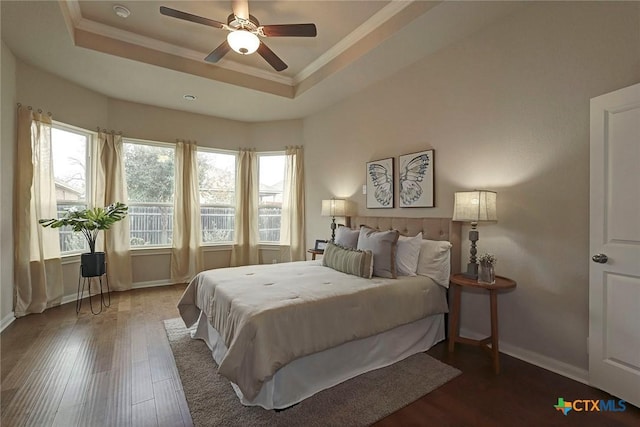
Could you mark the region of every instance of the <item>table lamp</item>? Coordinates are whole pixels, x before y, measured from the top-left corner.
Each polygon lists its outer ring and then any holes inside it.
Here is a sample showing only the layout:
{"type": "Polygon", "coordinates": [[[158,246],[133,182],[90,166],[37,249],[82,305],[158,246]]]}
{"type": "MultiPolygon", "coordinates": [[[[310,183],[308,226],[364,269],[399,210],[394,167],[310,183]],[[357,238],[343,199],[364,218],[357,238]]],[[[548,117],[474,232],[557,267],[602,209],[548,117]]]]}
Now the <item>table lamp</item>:
{"type": "Polygon", "coordinates": [[[496,205],[497,193],[492,191],[480,190],[455,192],[454,210],[452,221],[471,222],[471,228],[469,235],[469,239],[471,243],[470,252],[470,260],[467,266],[467,271],[463,273],[466,277],[477,279],[478,275],[478,265],[476,261],[476,256],[477,252],[476,243],[480,237],[477,228],[478,221],[497,221],[497,212],[496,205]]]}
{"type": "Polygon", "coordinates": [[[322,200],[322,207],[321,216],[332,216],[331,231],[331,243],[335,242],[335,234],[336,226],[335,217],[345,217],[347,214],[346,200],[340,199],[331,199],[327,200],[322,200]]]}

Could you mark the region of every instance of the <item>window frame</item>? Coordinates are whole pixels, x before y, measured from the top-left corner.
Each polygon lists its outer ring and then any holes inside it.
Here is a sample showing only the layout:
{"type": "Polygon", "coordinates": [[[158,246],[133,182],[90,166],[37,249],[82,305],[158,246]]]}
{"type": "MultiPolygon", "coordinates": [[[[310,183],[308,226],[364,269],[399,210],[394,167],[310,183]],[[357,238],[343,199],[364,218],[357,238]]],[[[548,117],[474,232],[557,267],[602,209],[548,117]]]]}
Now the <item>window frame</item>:
{"type": "MultiPolygon", "coordinates": [[[[174,216],[175,192],[175,156],[177,148],[176,144],[172,143],[157,141],[134,138],[122,137],[123,151],[124,149],[124,144],[133,144],[153,146],[172,149],[174,153],[174,184],[172,202],[133,202],[127,197],[127,204],[129,208],[137,206],[155,206],[170,207],[172,211],[170,215],[174,216]]],[[[130,242],[129,246],[131,251],[136,251],[148,249],[168,249],[172,248],[172,243],[162,244],[134,245],[130,242]]],[[[171,222],[171,235],[173,235],[173,219],[171,222]]],[[[124,153],[123,155],[123,166],[126,172],[124,153]]],[[[130,227],[134,223],[130,220],[130,227]]]]}
{"type": "MultiPolygon", "coordinates": [[[[283,189],[282,194],[284,197],[284,188],[286,177],[286,151],[282,150],[275,151],[271,151],[257,152],[258,180],[258,204],[258,227],[259,229],[260,213],[260,157],[266,157],[278,156],[284,158],[283,181],[283,189]]],[[[266,241],[259,238],[258,244],[261,246],[280,246],[280,238],[276,241],[266,241]]],[[[282,205],[280,208],[280,223],[279,236],[282,229],[282,205]]]]}
{"type": "MultiPolygon", "coordinates": [[[[97,140],[97,132],[85,129],[72,125],[58,121],[52,119],[51,126],[52,132],[51,136],[52,152],[53,154],[53,130],[55,129],[86,136],[85,161],[85,195],[83,203],[72,203],[64,201],[61,205],[69,207],[75,205],[83,205],[87,208],[94,207],[93,192],[93,183],[92,179],[94,166],[92,159],[92,153],[97,140]]],[[[88,243],[83,249],[68,251],[63,251],[61,246],[60,253],[61,258],[73,257],[89,251],[88,243]]],[[[60,201],[56,198],[56,208],[59,212],[60,201]]],[[[59,242],[62,247],[61,235],[59,235],[59,242]]],[[[55,165],[52,165],[55,172],[55,165]]],[[[55,174],[54,179],[55,182],[55,174]]]]}
{"type": "MultiPolygon", "coordinates": [[[[226,207],[228,207],[232,208],[235,216],[237,207],[235,200],[237,200],[237,190],[238,186],[237,179],[238,157],[238,153],[237,151],[198,146],[197,149],[198,153],[212,153],[228,155],[232,155],[234,158],[234,200],[232,204],[226,207]]],[[[229,246],[235,244],[235,237],[237,234],[237,229],[234,218],[233,238],[231,240],[211,242],[205,242],[203,239],[202,233],[204,233],[204,229],[201,229],[201,233],[200,240],[201,246],[206,247],[229,246]]],[[[202,222],[202,207],[225,207],[221,205],[213,205],[200,203],[200,217],[202,222]]],[[[200,187],[198,182],[199,197],[200,195],[200,187]]]]}

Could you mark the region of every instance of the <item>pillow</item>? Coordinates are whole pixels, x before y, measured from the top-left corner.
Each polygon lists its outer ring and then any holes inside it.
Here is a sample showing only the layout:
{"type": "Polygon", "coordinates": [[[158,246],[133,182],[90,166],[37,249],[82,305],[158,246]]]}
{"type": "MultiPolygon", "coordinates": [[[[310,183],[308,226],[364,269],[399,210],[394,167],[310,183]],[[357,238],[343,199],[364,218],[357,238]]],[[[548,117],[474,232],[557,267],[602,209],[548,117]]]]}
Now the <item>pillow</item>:
{"type": "Polygon", "coordinates": [[[449,288],[450,266],[450,249],[452,245],[449,241],[444,241],[422,240],[417,269],[417,274],[429,277],[437,283],[445,288],[449,288]]]}
{"type": "Polygon", "coordinates": [[[422,239],[422,232],[414,237],[409,237],[400,235],[397,243],[396,260],[397,276],[416,276],[416,274],[422,239]]]}
{"type": "Polygon", "coordinates": [[[369,279],[372,277],[373,267],[373,256],[371,251],[361,251],[342,247],[329,242],[326,247],[323,255],[322,264],[335,270],[345,273],[369,279]]]}
{"type": "Polygon", "coordinates": [[[343,247],[348,248],[356,249],[359,235],[359,230],[353,230],[348,227],[341,226],[336,229],[335,244],[343,247]]]}
{"type": "Polygon", "coordinates": [[[363,225],[360,229],[357,246],[358,250],[370,250],[373,254],[373,275],[388,278],[397,278],[396,265],[396,246],[399,235],[398,230],[380,231],[374,230],[363,225]]]}

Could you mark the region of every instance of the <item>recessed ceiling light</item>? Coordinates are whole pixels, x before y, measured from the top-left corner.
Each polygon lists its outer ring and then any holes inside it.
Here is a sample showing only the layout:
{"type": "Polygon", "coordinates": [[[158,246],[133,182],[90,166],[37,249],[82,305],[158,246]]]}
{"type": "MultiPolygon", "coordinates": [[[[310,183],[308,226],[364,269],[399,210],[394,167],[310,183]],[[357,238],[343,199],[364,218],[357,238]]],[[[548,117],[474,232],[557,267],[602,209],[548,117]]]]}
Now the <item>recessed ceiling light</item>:
{"type": "Polygon", "coordinates": [[[113,9],[116,15],[122,18],[128,18],[130,14],[130,10],[125,7],[126,6],[119,5],[115,5],[114,4],[113,9]]]}
{"type": "Polygon", "coordinates": [[[189,94],[185,94],[183,97],[185,100],[192,101],[197,99],[198,98],[194,95],[189,94]]]}

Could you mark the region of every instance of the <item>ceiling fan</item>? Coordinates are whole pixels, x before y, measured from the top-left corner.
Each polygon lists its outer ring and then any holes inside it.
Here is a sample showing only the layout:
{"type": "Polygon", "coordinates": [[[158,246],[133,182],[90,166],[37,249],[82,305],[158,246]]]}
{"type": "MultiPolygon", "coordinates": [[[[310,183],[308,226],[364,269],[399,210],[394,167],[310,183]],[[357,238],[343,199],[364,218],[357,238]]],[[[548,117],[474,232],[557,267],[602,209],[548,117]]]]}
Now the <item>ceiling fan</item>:
{"type": "Polygon", "coordinates": [[[215,63],[231,50],[244,55],[252,54],[257,51],[276,71],[282,71],[288,67],[276,54],[261,41],[259,37],[314,37],[318,34],[314,23],[295,24],[261,25],[255,17],[249,14],[247,0],[232,0],[233,13],[228,16],[226,24],[196,15],[163,6],[160,7],[160,14],[229,31],[226,40],[215,49],[204,60],[208,62],[215,63]]]}

